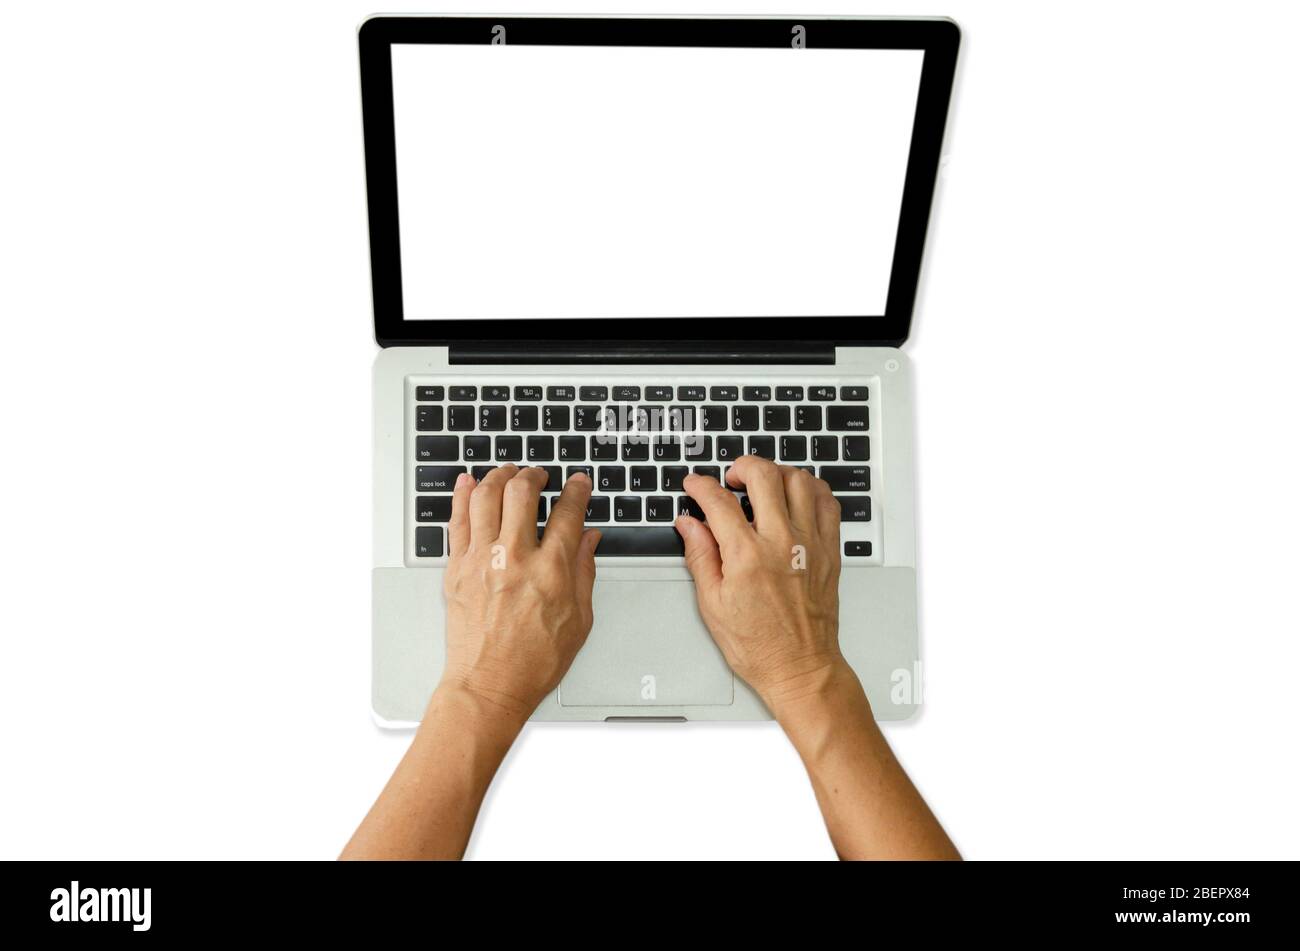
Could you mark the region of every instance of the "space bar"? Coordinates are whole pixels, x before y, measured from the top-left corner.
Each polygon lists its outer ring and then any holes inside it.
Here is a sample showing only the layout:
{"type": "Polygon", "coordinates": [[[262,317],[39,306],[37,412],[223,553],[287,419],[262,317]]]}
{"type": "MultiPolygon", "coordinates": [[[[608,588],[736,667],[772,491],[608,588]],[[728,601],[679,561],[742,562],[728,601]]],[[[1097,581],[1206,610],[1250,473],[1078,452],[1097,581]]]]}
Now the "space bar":
{"type": "Polygon", "coordinates": [[[595,552],[596,556],[684,556],[683,540],[674,527],[603,526],[597,525],[603,535],[595,552]]]}

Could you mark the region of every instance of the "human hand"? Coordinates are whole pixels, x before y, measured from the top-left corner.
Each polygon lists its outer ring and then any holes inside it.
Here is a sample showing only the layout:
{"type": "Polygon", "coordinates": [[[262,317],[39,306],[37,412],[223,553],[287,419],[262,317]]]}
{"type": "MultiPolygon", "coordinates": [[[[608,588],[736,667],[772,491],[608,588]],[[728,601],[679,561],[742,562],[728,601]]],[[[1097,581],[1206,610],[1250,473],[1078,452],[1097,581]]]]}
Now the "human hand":
{"type": "Polygon", "coordinates": [[[452,513],[448,528],[449,557],[444,586],[447,604],[447,661],[440,688],[466,689],[523,721],[561,680],[593,626],[592,594],[595,577],[594,552],[601,533],[582,529],[592,483],[584,473],[571,476],[553,505],[542,541],[537,538],[537,508],[547,476],[541,468],[521,468],[508,464],[492,471],[478,484],[469,474],[460,475],[454,489],[452,513]]]}
{"type": "Polygon", "coordinates": [[[784,709],[833,679],[841,679],[847,667],[838,646],[838,606],[840,507],[826,483],[805,471],[746,454],[727,471],[728,485],[745,488],[754,512],[753,525],[747,521],[735,494],[707,476],[691,475],[684,482],[685,491],[702,509],[708,524],[690,516],[680,516],[675,523],[684,540],[687,566],[696,582],[698,604],[704,620],[730,667],[758,693],[779,720],[784,709]]]}

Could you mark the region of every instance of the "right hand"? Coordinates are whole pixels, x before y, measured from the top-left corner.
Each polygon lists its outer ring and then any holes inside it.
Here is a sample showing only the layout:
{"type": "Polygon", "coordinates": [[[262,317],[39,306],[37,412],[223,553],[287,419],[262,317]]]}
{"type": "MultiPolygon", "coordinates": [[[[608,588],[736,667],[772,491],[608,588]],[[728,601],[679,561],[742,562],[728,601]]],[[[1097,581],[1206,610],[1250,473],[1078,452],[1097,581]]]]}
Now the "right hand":
{"type": "Polygon", "coordinates": [[[683,489],[701,507],[708,523],[683,514],[675,523],[685,542],[686,564],[696,582],[698,604],[704,620],[730,667],[758,693],[777,717],[782,706],[798,700],[847,667],[838,646],[838,606],[840,507],[826,483],[805,471],[746,454],[727,471],[727,484],[746,490],[754,512],[753,525],[747,521],[735,493],[707,476],[690,475],[683,489]]]}

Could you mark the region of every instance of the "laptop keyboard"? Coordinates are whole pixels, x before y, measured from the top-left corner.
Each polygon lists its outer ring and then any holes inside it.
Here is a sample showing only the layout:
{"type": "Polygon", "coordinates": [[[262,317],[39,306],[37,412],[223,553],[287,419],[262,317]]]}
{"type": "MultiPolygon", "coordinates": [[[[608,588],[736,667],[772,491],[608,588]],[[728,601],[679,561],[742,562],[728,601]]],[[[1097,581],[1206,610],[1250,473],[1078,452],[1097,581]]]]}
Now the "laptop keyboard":
{"type": "MultiPolygon", "coordinates": [[[[755,385],[700,383],[425,383],[409,380],[413,509],[412,556],[419,560],[444,558],[453,487],[459,473],[470,472],[478,479],[505,462],[544,468],[549,477],[536,515],[540,528],[568,476],[581,469],[592,478],[594,488],[585,522],[603,531],[597,557],[681,558],[684,547],[672,523],[679,512],[704,517],[681,485],[691,472],[723,480],[729,465],[746,452],[805,469],[828,482],[841,506],[843,553],[848,559],[879,563],[879,512],[873,509],[872,441],[872,383],[802,382],[755,385]]],[[[736,491],[744,512],[752,520],[752,510],[744,491],[736,491]]]]}

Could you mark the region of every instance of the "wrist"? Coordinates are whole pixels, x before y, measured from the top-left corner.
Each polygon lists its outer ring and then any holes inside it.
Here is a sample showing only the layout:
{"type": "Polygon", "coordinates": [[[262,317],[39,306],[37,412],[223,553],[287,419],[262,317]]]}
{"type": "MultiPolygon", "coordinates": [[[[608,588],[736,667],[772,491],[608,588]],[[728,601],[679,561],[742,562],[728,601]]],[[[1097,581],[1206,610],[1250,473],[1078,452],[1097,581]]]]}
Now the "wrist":
{"type": "Polygon", "coordinates": [[[785,679],[779,684],[759,693],[774,717],[797,744],[803,735],[816,731],[824,725],[864,714],[874,723],[867,698],[855,673],[842,656],[838,655],[785,679]]]}
{"type": "Polygon", "coordinates": [[[508,743],[513,741],[531,714],[531,709],[509,697],[482,690],[466,683],[445,680],[434,690],[424,719],[452,718],[463,728],[488,737],[501,739],[508,743]]]}

